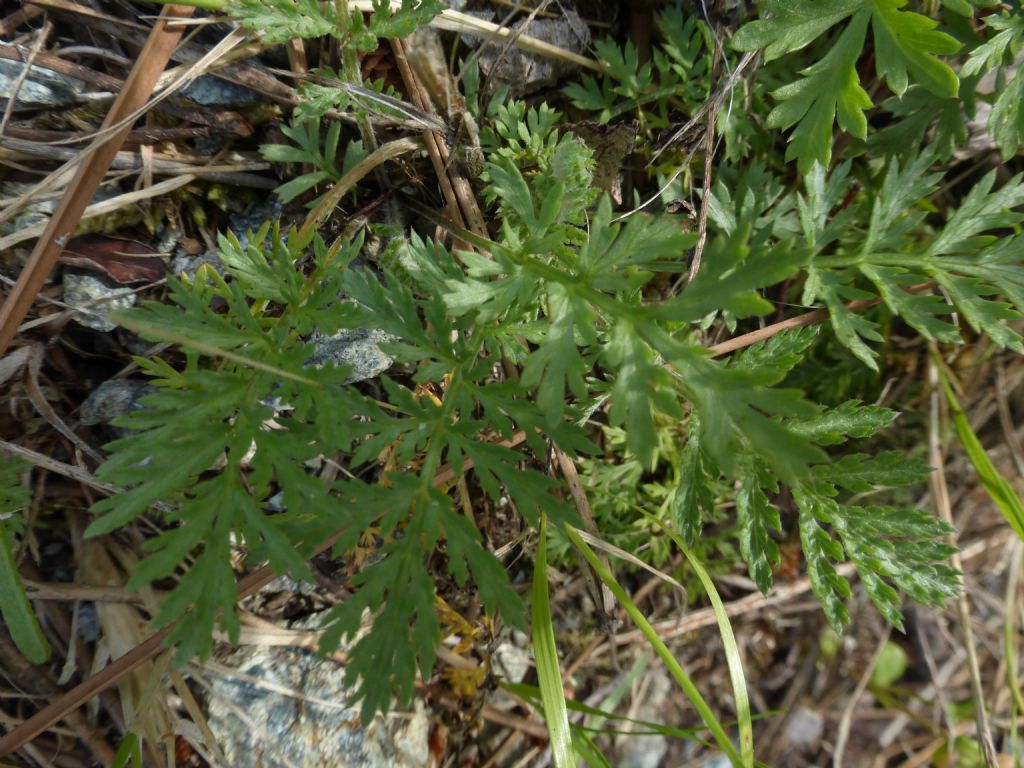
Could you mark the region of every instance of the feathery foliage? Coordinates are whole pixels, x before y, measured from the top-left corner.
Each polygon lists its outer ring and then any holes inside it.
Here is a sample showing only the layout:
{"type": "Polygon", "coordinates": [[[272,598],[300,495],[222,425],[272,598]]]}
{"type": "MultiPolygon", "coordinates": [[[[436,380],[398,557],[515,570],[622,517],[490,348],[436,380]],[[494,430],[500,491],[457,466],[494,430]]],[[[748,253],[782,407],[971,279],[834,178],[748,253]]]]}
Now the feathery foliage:
{"type": "MultiPolygon", "coordinates": [[[[213,628],[238,635],[231,553],[235,547],[280,571],[308,577],[305,557],[338,530],[337,556],[373,549],[345,585],[351,596],[328,612],[323,648],[350,643],[347,677],[368,716],[412,695],[415,676],[431,674],[440,632],[432,573],[443,566],[460,586],[472,580],[487,611],[522,626],[524,611],[505,571],[437,478],[446,467],[460,480],[470,473],[492,503],[512,506],[533,526],[545,514],[555,530],[576,515],[545,468],[551,446],[582,462],[598,519],[624,543],[658,535],[643,513],[676,527],[696,553],[713,525],[716,546],[738,548],[760,590],[769,589],[779,563],[784,511],[793,513],[812,585],[833,627],[846,623],[850,585],[835,566],[848,559],[883,616],[901,627],[900,592],[931,606],[954,594],[958,576],[948,565],[947,527],[925,512],[867,498],[923,483],[928,467],[900,453],[868,453],[866,441],[891,425],[897,413],[848,398],[829,406],[807,397],[799,369],[824,334],[808,330],[781,333],[723,362],[711,359],[698,334],[720,319],[728,327],[775,312],[774,300],[828,308],[836,345],[872,371],[880,370],[886,317],[848,302],[876,302],[924,339],[958,344],[967,328],[1010,350],[1024,350],[1015,322],[1024,310],[1021,176],[997,185],[994,171],[977,182],[957,206],[940,196],[940,161],[963,136],[952,126],[965,108],[950,60],[962,43],[899,0],[763,0],[762,17],[740,28],[733,41],[737,50],[765,49],[773,106],[751,91],[769,126],[791,131],[785,163],[771,154],[770,141],[743,144],[744,164],[719,167],[707,201],[708,237],[700,271],[684,291],[661,289],[689,271],[686,254],[700,239],[673,214],[616,216],[611,200],[591,190],[592,152],[571,134],[558,134],[559,112],[514,101],[491,105],[480,136],[488,157],[481,196],[491,210],[491,239],[451,228],[472,250],[453,251],[414,232],[391,244],[386,266],[365,263],[359,237],[329,245],[315,234],[267,226],[241,240],[228,234],[219,241],[227,276],[201,270],[193,280],[170,280],[172,305],[151,303],[122,317],[127,328],[181,346],[184,364],[139,360],[159,390],[120,422],[135,432],[114,443],[99,476],[129,490],[99,503],[90,534],[108,532],[159,506],[164,524],[129,587],[185,571],[162,607],[157,624],[171,625],[180,657],[209,653],[213,628]],[[398,368],[373,389],[353,383],[346,368],[313,366],[314,335],[368,328],[382,331],[398,368]],[[893,92],[890,126],[869,136],[874,107],[856,65],[872,44],[876,76],[893,92]],[[832,164],[834,124],[862,141],[851,158],[832,164]],[[942,146],[925,149],[903,139],[934,124],[942,146]],[[343,480],[320,479],[327,460],[343,467],[343,480]],[[526,451],[502,444],[522,433],[526,451]]],[[[670,101],[694,109],[708,97],[713,38],[706,24],[673,8],[658,23],[665,44],[642,66],[634,49],[601,43],[606,73],[566,88],[571,102],[604,121],[633,110],[650,126],[667,124],[670,101]]],[[[376,35],[403,34],[436,14],[439,5],[425,1],[342,20],[337,6],[295,0],[241,1],[230,11],[271,41],[344,32],[361,51],[376,35]]],[[[284,132],[296,144],[264,147],[265,158],[315,167],[278,191],[286,201],[339,178],[364,152],[331,124],[322,143],[319,116],[350,98],[346,89],[311,84],[309,109],[284,132]]],[[[1018,18],[1001,13],[985,19],[995,36],[972,51],[965,76],[1006,69],[1021,44],[1018,18]]],[[[999,103],[998,146],[1011,155],[1019,143],[1019,109],[999,103]]],[[[651,547],[666,556],[667,540],[651,547]]]]}

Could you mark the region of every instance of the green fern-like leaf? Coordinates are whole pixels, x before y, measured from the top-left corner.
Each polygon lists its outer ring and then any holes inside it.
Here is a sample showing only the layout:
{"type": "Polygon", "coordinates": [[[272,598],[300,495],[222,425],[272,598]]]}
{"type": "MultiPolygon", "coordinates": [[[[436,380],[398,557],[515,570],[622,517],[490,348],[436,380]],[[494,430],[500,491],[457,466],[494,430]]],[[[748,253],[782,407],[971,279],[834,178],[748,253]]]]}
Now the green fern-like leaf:
{"type": "MultiPolygon", "coordinates": [[[[924,605],[938,604],[957,593],[957,572],[945,564],[954,549],[943,538],[953,530],[925,511],[871,505],[859,506],[841,503],[837,498],[840,488],[852,493],[863,493],[882,486],[898,487],[922,482],[930,471],[927,466],[891,453],[873,457],[854,453],[837,462],[816,469],[815,478],[794,490],[794,497],[801,512],[801,528],[808,528],[808,536],[823,542],[827,535],[821,526],[828,524],[837,534],[842,546],[835,540],[821,551],[825,559],[838,560],[837,554],[844,551],[854,563],[869,596],[884,616],[896,627],[903,629],[899,595],[895,588],[901,589],[924,605]]],[[[822,560],[817,571],[809,571],[817,594],[831,593],[833,602],[846,594],[839,581],[831,575],[827,563],[822,560]]],[[[828,616],[835,627],[838,614],[828,616]]]]}
{"type": "Polygon", "coordinates": [[[776,90],[773,95],[780,103],[768,116],[768,126],[786,130],[796,124],[786,155],[787,160],[797,159],[799,169],[806,173],[815,162],[827,167],[831,161],[832,130],[837,118],[840,128],[861,139],[866,139],[868,125],[863,111],[874,106],[865,90],[861,87],[855,66],[862,49],[869,19],[868,13],[858,12],[825,57],[804,71],[805,78],[776,90]]]}
{"type": "Polygon", "coordinates": [[[945,318],[956,309],[976,332],[988,334],[997,344],[1016,350],[1022,349],[1020,335],[1007,323],[1024,312],[1019,276],[1010,264],[1022,262],[1016,235],[998,240],[987,232],[1015,226],[1024,216],[1015,210],[1024,202],[1024,182],[1018,176],[994,191],[995,173],[990,173],[973,188],[926,247],[914,246],[923,234],[924,212],[916,203],[933,192],[939,176],[927,171],[934,154],[926,153],[902,165],[893,158],[879,190],[870,203],[867,233],[846,229],[842,241],[843,256],[813,255],[802,294],[804,303],[823,301],[830,311],[830,321],[839,339],[868,366],[875,367],[875,355],[867,342],[881,340],[875,322],[846,308],[845,301],[872,298],[864,286],[872,287],[892,311],[927,338],[956,344],[961,331],[945,318]],[[952,301],[952,306],[936,295],[919,289],[934,280],[952,301]],[[999,294],[1011,300],[1007,302],[994,297],[999,294]]]}
{"type": "Polygon", "coordinates": [[[329,35],[338,28],[337,6],[333,4],[322,5],[316,0],[235,0],[227,5],[225,10],[232,16],[239,19],[243,25],[259,35],[260,39],[271,45],[285,43],[294,38],[309,39],[329,35]]]}
{"type": "Polygon", "coordinates": [[[823,58],[803,71],[804,78],[772,92],[779,104],[768,117],[769,126],[787,129],[795,125],[785,159],[796,159],[801,173],[807,173],[816,161],[827,168],[831,159],[833,123],[861,140],[867,137],[867,124],[864,111],[874,105],[861,86],[856,64],[864,45],[868,24],[873,29],[876,72],[897,96],[905,94],[911,78],[934,95],[947,98],[956,97],[960,81],[950,67],[938,57],[958,52],[961,44],[951,36],[935,29],[938,22],[911,11],[902,10],[907,0],[838,0],[785,2],[778,0],[764,0],[760,5],[766,18],[752,21],[739,30],[733,40],[734,48],[747,51],[763,48],[769,61],[804,47],[844,20],[845,26],[823,58]]]}
{"type": "Polygon", "coordinates": [[[0,616],[18,651],[35,664],[43,664],[48,660],[51,650],[25,592],[15,558],[15,535],[21,533],[25,525],[20,511],[29,504],[30,496],[19,476],[29,467],[22,462],[5,455],[0,455],[0,616]]]}
{"type": "Polygon", "coordinates": [[[988,126],[996,143],[999,147],[1004,161],[1015,155],[1018,149],[1024,142],[1024,110],[1021,105],[1024,100],[1024,77],[1019,69],[1011,77],[1009,73],[1010,64],[1024,46],[1024,16],[1018,11],[1005,10],[985,16],[984,24],[996,33],[993,37],[973,50],[969,59],[961,69],[961,75],[967,77],[981,74],[997,69],[999,77],[995,91],[996,97],[988,122],[988,126]]]}
{"type": "Polygon", "coordinates": [[[739,537],[740,551],[748,565],[750,577],[762,592],[767,592],[773,581],[773,568],[780,563],[781,557],[778,545],[772,538],[772,531],[781,532],[782,528],[779,510],[772,504],[768,493],[778,493],[778,485],[763,462],[750,456],[741,468],[741,477],[736,497],[737,520],[740,527],[739,537]]]}

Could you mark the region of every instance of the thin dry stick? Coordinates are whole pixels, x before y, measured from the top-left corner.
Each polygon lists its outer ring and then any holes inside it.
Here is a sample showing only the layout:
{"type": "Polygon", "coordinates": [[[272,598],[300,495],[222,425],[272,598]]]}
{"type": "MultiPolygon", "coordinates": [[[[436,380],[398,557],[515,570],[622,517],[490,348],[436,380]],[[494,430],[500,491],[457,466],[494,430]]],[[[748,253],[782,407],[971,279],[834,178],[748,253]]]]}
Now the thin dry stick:
{"type": "Polygon", "coordinates": [[[594,60],[524,34],[515,34],[512,30],[494,23],[482,20],[464,13],[447,9],[432,20],[431,26],[446,31],[451,31],[496,40],[504,40],[513,39],[515,45],[525,51],[573,63],[587,69],[600,72],[604,66],[594,60]]]}
{"type": "MultiPolygon", "coordinates": [[[[699,123],[713,106],[717,109],[739,82],[740,76],[746,68],[757,56],[759,52],[749,52],[743,56],[729,77],[719,90],[707,100],[695,114],[664,143],[662,147],[653,154],[652,163],[667,148],[684,136],[699,123]]],[[[618,216],[614,221],[621,221],[642,210],[660,197],[683,172],[689,163],[690,157],[685,161],[669,178],[663,186],[647,199],[633,209],[618,216]]]]}
{"type": "Polygon", "coordinates": [[[354,166],[326,192],[317,205],[308,215],[299,233],[300,240],[310,237],[313,231],[319,228],[337,206],[346,193],[365,176],[384,163],[397,157],[420,148],[420,144],[412,139],[404,138],[389,142],[381,146],[354,166]]]}
{"type": "MultiPolygon", "coordinates": [[[[462,219],[473,233],[486,238],[489,234],[470,182],[461,171],[459,165],[450,162],[450,153],[444,141],[432,132],[425,133],[427,140],[435,145],[441,167],[439,169],[432,153],[431,158],[443,189],[450,186],[462,219]]],[[[437,113],[434,103],[426,89],[411,67],[402,42],[395,39],[393,46],[403,80],[410,86],[415,102],[420,109],[429,115],[437,117],[437,113]]]]}
{"type": "Polygon", "coordinates": [[[0,123],[0,137],[4,133],[23,85],[30,73],[33,63],[40,52],[52,28],[52,24],[47,20],[42,29],[38,32],[36,40],[23,62],[23,68],[7,96],[8,101],[0,123]]]}
{"type": "MultiPolygon", "coordinates": [[[[811,590],[810,580],[806,577],[775,587],[767,596],[757,592],[725,604],[725,612],[730,618],[754,612],[789,601],[795,597],[811,590]]],[[[713,606],[689,614],[681,618],[652,623],[653,627],[662,639],[672,639],[692,632],[698,629],[716,624],[717,618],[713,606]]],[[[627,645],[644,640],[644,634],[639,629],[618,633],[613,640],[618,646],[627,645]]],[[[846,577],[854,575],[856,570],[852,563],[844,563],[837,566],[836,570],[839,575],[846,577]]]]}
{"type": "MultiPolygon", "coordinates": [[[[826,309],[818,309],[784,320],[749,333],[734,337],[718,344],[708,347],[711,357],[717,357],[752,345],[770,338],[783,331],[817,324],[823,322],[829,318],[831,313],[826,309]]],[[[879,304],[883,301],[881,297],[868,300],[859,300],[848,302],[846,308],[852,311],[859,311],[879,304]]],[[[919,293],[934,286],[932,281],[905,288],[910,293],[919,293]]]]}
{"type": "MultiPolygon", "coordinates": [[[[123,80],[113,76],[97,72],[84,66],[75,63],[54,54],[41,52],[36,56],[35,61],[38,65],[54,71],[83,81],[104,90],[112,92],[119,91],[123,86],[123,80]]],[[[23,45],[0,45],[0,59],[19,61],[24,61],[23,45]]],[[[0,26],[0,38],[5,37],[0,26]]]]}
{"type": "MultiPolygon", "coordinates": [[[[438,136],[433,131],[423,130],[422,136],[445,200],[449,216],[461,227],[467,227],[465,216],[462,211],[455,191],[446,169],[447,163],[447,152],[438,136]]],[[[403,42],[398,38],[393,38],[391,44],[400,73],[414,104],[422,111],[430,113],[429,97],[424,93],[406,57],[403,42]]]]}
{"type": "MultiPolygon", "coordinates": [[[[59,695],[59,689],[48,675],[40,674],[38,669],[24,658],[8,638],[6,631],[0,631],[0,655],[5,661],[5,675],[13,675],[15,680],[21,683],[35,694],[50,697],[59,695]]],[[[111,765],[114,757],[114,751],[96,728],[82,712],[72,712],[67,719],[67,724],[89,750],[101,765],[111,765]]]]}
{"type": "MultiPolygon", "coordinates": [[[[122,145],[136,119],[208,70],[212,63],[219,58],[223,58],[245,38],[240,32],[234,30],[193,64],[161,74],[150,88],[150,94],[155,89],[163,89],[150,100],[143,97],[141,105],[134,109],[123,109],[116,119],[111,119],[110,113],[101,128],[91,135],[78,137],[92,139],[91,143],[75,158],[54,171],[15,201],[0,211],[0,222],[9,220],[18,212],[43,192],[63,182],[64,178],[77,168],[77,174],[81,174],[85,163],[94,162],[97,151],[109,151],[108,142],[113,141],[116,148],[122,145]]],[[[135,69],[119,93],[118,100],[128,90],[134,79],[135,69]]],[[[77,143],[73,140],[63,140],[52,144],[77,143]]],[[[170,24],[169,29],[181,29],[170,24]]],[[[119,105],[115,100],[112,111],[119,105]]]]}
{"type": "MultiPolygon", "coordinates": [[[[715,125],[720,101],[712,101],[708,110],[706,123],[704,161],[701,204],[698,219],[698,240],[695,245],[691,265],[686,278],[686,284],[691,283],[698,274],[707,238],[707,220],[710,203],[711,186],[713,173],[713,162],[715,147],[715,125]]],[[[722,52],[721,38],[716,36],[711,76],[712,82],[716,79],[720,65],[722,52]]]]}
{"type": "Polygon", "coordinates": [[[7,39],[16,29],[44,12],[41,8],[31,5],[25,5],[25,6],[6,17],[0,21],[0,39],[7,39]]]}
{"type": "MultiPolygon", "coordinates": [[[[62,200],[33,251],[16,284],[0,310],[0,357],[4,354],[50,272],[116,154],[131,129],[130,123],[112,134],[92,156],[79,167],[62,200]]],[[[104,122],[104,127],[117,123],[124,115],[133,111],[145,103],[182,34],[181,28],[171,28],[167,21],[173,16],[190,16],[194,11],[193,7],[169,5],[164,8],[146,43],[122,91],[118,95],[104,122]]]]}
{"type": "Polygon", "coordinates": [[[101,481],[85,470],[78,467],[60,462],[49,457],[16,444],[0,440],[0,453],[19,458],[47,471],[69,478],[108,495],[119,493],[122,489],[101,481]]]}
{"type": "MultiPolygon", "coordinates": [[[[561,471],[569,487],[570,494],[589,534],[596,538],[599,534],[588,499],[581,483],[576,466],[572,459],[556,446],[554,452],[561,471]]],[[[602,623],[608,633],[613,626],[614,612],[616,601],[609,587],[600,582],[592,568],[581,561],[584,576],[596,608],[602,611],[602,623]]],[[[604,552],[600,551],[597,556],[608,571],[612,571],[610,561],[604,552]]]]}
{"type": "MultiPolygon", "coordinates": [[[[941,443],[941,412],[943,395],[939,383],[938,365],[940,358],[934,343],[929,343],[930,351],[928,367],[928,384],[931,390],[930,399],[929,437],[929,463],[934,468],[929,480],[935,503],[942,519],[950,526],[954,525],[948,488],[944,472],[944,458],[941,443]]],[[[999,763],[990,729],[980,673],[966,592],[961,588],[957,601],[958,615],[968,662],[978,738],[981,743],[986,766],[993,768],[999,763]]],[[[962,557],[956,549],[950,557],[951,566],[962,573],[962,557]]],[[[949,544],[956,545],[955,533],[949,535],[949,544]]]]}
{"type": "Polygon", "coordinates": [[[849,736],[855,710],[869,683],[874,670],[889,639],[891,632],[891,625],[886,624],[885,630],[881,638],[870,662],[862,674],[852,695],[845,706],[839,725],[833,756],[833,768],[842,768],[845,749],[849,736]]]}
{"type": "MultiPolygon", "coordinates": [[[[80,215],[78,221],[82,221],[104,215],[144,200],[167,194],[192,182],[196,177],[192,174],[184,174],[163,181],[144,189],[130,192],[87,206],[80,215]]],[[[38,224],[19,229],[0,239],[0,251],[6,250],[16,244],[34,237],[40,237],[40,243],[44,242],[44,235],[49,225],[38,224]]],[[[57,257],[63,250],[63,245],[57,252],[57,257]]],[[[40,249],[38,243],[35,249],[40,249]]]]}

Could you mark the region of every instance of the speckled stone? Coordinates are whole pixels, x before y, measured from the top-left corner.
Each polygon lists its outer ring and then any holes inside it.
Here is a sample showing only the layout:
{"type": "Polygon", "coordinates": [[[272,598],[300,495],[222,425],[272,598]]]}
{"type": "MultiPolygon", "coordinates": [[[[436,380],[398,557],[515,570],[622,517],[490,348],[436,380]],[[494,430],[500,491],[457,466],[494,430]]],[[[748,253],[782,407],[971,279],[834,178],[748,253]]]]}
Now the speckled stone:
{"type": "Polygon", "coordinates": [[[117,325],[108,318],[110,312],[129,308],[135,304],[136,296],[134,292],[99,276],[71,270],[65,270],[63,278],[63,301],[72,307],[80,308],[74,315],[74,319],[81,324],[98,331],[109,332],[116,329],[117,325]]]}
{"type": "MultiPolygon", "coordinates": [[[[28,75],[18,89],[15,109],[37,109],[41,107],[54,108],[76,104],[82,101],[86,90],[84,81],[33,64],[28,75]]],[[[0,109],[4,108],[24,70],[24,63],[4,59],[0,59],[0,109]]]]}
{"type": "Polygon", "coordinates": [[[379,344],[393,339],[390,335],[378,329],[346,329],[331,335],[315,332],[311,338],[317,350],[314,355],[308,362],[310,365],[321,366],[329,362],[339,365],[351,366],[351,372],[345,383],[351,383],[373,378],[390,368],[395,360],[380,349],[379,344]]]}
{"type": "Polygon", "coordinates": [[[243,107],[266,102],[268,100],[255,91],[244,86],[229,82],[213,75],[203,75],[183,89],[183,95],[202,106],[243,107]]]}
{"type": "MultiPolygon", "coordinates": [[[[521,97],[551,85],[567,74],[578,73],[580,65],[528,52],[515,47],[509,48],[503,45],[489,45],[484,48],[480,56],[480,64],[483,71],[500,83],[509,86],[510,97],[521,97]]],[[[535,19],[525,26],[523,33],[529,36],[585,56],[590,43],[590,33],[587,25],[574,10],[565,9],[560,19],[535,19]]],[[[522,23],[517,23],[512,28],[517,31],[523,27],[522,23]]]]}
{"type": "Polygon", "coordinates": [[[144,381],[127,379],[110,379],[103,382],[93,390],[82,404],[79,413],[79,421],[85,425],[108,424],[119,416],[144,407],[138,401],[142,396],[156,391],[156,388],[144,381]]]}
{"type": "Polygon", "coordinates": [[[299,648],[249,646],[234,651],[225,663],[238,672],[238,676],[206,670],[213,687],[209,702],[209,725],[231,768],[426,768],[429,764],[429,721],[420,704],[413,713],[378,717],[366,728],[359,727],[358,711],[348,706],[343,685],[344,665],[329,659],[318,660],[313,653],[299,648]]]}

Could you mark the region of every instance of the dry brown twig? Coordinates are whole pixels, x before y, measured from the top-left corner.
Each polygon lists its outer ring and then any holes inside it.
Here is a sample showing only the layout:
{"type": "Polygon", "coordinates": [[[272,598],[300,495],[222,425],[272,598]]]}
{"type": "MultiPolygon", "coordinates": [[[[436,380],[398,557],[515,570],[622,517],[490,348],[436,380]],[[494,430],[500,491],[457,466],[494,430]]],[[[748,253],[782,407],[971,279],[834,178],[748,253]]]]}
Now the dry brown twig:
{"type": "MultiPolygon", "coordinates": [[[[106,171],[131,128],[130,123],[113,133],[99,144],[95,152],[80,165],[59,206],[36,245],[15,286],[0,309],[0,357],[4,354],[67,241],[73,232],[106,171]]],[[[133,112],[146,102],[182,33],[180,29],[169,29],[168,20],[174,16],[190,16],[194,11],[193,7],[168,5],[163,10],[160,19],[154,27],[123,89],[118,95],[103,124],[105,128],[120,122],[125,115],[133,112]]]]}
{"type": "MultiPolygon", "coordinates": [[[[930,395],[930,410],[928,440],[929,450],[929,462],[933,468],[929,480],[935,504],[944,522],[953,527],[952,510],[945,478],[945,464],[941,440],[941,411],[944,398],[939,383],[939,356],[934,343],[930,343],[930,351],[927,372],[930,395]]],[[[992,767],[998,764],[990,727],[970,616],[970,610],[965,590],[961,589],[957,598],[957,612],[968,662],[977,733],[986,765],[992,767]]],[[[959,572],[964,572],[960,551],[954,551],[950,558],[950,565],[959,572]]],[[[956,545],[956,534],[950,534],[949,543],[956,545]]]]}
{"type": "MultiPolygon", "coordinates": [[[[686,284],[692,282],[699,272],[707,237],[707,220],[710,201],[715,145],[715,126],[720,100],[709,100],[704,141],[704,161],[701,202],[698,217],[698,239],[694,249],[690,268],[686,276],[686,284]]],[[[711,80],[712,84],[717,78],[722,58],[722,41],[720,36],[716,34],[712,63],[711,80]]]]}
{"type": "Polygon", "coordinates": [[[52,29],[52,23],[47,19],[37,34],[37,38],[34,44],[23,61],[23,66],[7,98],[7,104],[0,122],[0,137],[4,134],[21,90],[31,71],[34,62],[41,51],[52,29]]]}

